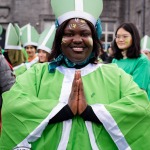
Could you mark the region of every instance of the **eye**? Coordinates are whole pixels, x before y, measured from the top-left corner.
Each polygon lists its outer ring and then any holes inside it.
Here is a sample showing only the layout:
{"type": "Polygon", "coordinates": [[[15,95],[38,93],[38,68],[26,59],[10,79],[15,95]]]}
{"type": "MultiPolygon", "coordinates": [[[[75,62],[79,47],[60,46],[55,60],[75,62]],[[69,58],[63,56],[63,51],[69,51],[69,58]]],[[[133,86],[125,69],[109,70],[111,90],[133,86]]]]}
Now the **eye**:
{"type": "Polygon", "coordinates": [[[125,39],[129,37],[130,36],[124,35],[123,38],[125,39]]]}
{"type": "Polygon", "coordinates": [[[87,32],[81,34],[82,37],[86,37],[91,36],[91,34],[87,32]]]}
{"type": "Polygon", "coordinates": [[[115,35],[117,36],[115,37],[119,39],[121,37],[119,35],[115,35]]]}
{"type": "Polygon", "coordinates": [[[68,37],[72,37],[73,35],[74,34],[69,32],[67,33],[68,32],[64,33],[64,36],[68,37]]]}

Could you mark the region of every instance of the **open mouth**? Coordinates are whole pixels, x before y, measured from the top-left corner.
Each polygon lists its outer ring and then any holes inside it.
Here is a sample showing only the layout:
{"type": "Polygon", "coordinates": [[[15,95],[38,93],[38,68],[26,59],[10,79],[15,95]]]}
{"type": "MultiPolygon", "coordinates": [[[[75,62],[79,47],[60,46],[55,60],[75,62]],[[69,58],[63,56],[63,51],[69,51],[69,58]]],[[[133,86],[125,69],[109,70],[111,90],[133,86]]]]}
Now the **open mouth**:
{"type": "Polygon", "coordinates": [[[84,49],[81,47],[74,47],[71,49],[75,52],[83,52],[84,49]]]}

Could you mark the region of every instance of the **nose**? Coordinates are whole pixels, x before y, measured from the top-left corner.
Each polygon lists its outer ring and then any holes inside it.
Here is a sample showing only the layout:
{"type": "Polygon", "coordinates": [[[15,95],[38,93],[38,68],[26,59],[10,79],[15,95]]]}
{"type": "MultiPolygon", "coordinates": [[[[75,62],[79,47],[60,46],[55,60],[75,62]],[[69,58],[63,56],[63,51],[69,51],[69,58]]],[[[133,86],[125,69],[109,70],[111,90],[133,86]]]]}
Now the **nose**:
{"type": "Polygon", "coordinates": [[[119,39],[119,41],[124,41],[124,38],[121,36],[119,39]]]}
{"type": "Polygon", "coordinates": [[[73,40],[74,43],[81,43],[82,41],[82,37],[79,35],[74,35],[73,40]]]}
{"type": "Polygon", "coordinates": [[[38,56],[41,56],[41,53],[38,53],[38,56]]]}
{"type": "Polygon", "coordinates": [[[31,48],[28,48],[25,50],[30,51],[31,51],[31,48]]]}

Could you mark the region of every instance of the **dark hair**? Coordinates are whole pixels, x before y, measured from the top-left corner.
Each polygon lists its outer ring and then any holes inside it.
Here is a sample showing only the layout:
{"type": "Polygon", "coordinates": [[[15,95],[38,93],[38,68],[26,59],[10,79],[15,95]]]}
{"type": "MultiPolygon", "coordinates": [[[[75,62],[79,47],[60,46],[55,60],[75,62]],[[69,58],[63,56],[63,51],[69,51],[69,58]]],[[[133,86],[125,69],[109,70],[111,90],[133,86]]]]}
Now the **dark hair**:
{"type": "Polygon", "coordinates": [[[2,49],[0,45],[0,54],[2,54],[2,49]]]}
{"type": "MultiPolygon", "coordinates": [[[[68,21],[63,22],[58,28],[56,31],[56,32],[53,44],[52,49],[50,56],[48,60],[50,61],[54,59],[55,58],[56,58],[62,53],[61,50],[61,43],[64,32],[64,30],[70,20],[66,20],[68,21]]],[[[97,34],[94,26],[88,21],[86,21],[90,28],[92,32],[93,44],[94,57],[91,61],[91,63],[94,63],[98,61],[99,51],[100,46],[102,50],[102,45],[99,40],[97,36],[97,34]]]]}
{"type": "MultiPolygon", "coordinates": [[[[115,37],[116,36],[119,29],[122,28],[131,34],[132,38],[132,44],[128,49],[126,55],[129,58],[137,58],[139,57],[141,53],[140,48],[140,36],[138,31],[136,27],[133,23],[124,23],[120,25],[117,29],[115,33],[115,37]]],[[[122,53],[121,55],[121,51],[118,47],[116,43],[116,40],[114,40],[114,44],[113,48],[115,49],[114,58],[118,59],[122,59],[123,57],[122,53]]]]}

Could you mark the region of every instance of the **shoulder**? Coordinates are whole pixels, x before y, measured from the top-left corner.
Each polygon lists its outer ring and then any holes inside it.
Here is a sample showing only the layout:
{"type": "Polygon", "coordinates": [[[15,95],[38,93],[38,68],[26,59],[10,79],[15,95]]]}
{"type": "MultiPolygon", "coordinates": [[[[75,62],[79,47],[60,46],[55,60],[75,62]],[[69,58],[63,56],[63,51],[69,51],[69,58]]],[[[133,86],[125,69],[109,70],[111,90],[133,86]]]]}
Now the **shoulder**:
{"type": "Polygon", "coordinates": [[[35,66],[32,66],[29,70],[42,71],[47,70],[48,72],[48,62],[46,63],[37,63],[33,65],[35,66]]]}
{"type": "Polygon", "coordinates": [[[17,79],[21,79],[22,80],[24,78],[28,78],[30,80],[29,78],[31,77],[32,78],[41,78],[42,77],[44,73],[48,73],[48,63],[38,63],[34,65],[23,73],[21,75],[17,76],[17,79]]]}
{"type": "Polygon", "coordinates": [[[125,72],[119,67],[118,66],[116,63],[110,63],[108,64],[104,64],[100,66],[102,67],[100,67],[102,71],[108,72],[107,73],[107,74],[114,75],[118,75],[123,72],[125,72]]]}
{"type": "Polygon", "coordinates": [[[11,70],[11,69],[8,63],[2,54],[1,56],[0,54],[0,70],[11,70]]]}
{"type": "Polygon", "coordinates": [[[141,54],[139,58],[138,57],[139,60],[148,61],[148,59],[146,55],[145,54],[141,54]]]}
{"type": "Polygon", "coordinates": [[[142,53],[138,59],[137,59],[139,63],[149,64],[149,60],[148,60],[147,56],[146,56],[143,54],[142,53]]]}
{"type": "Polygon", "coordinates": [[[4,55],[0,55],[0,61],[1,63],[5,60],[3,56],[4,55]]]}

